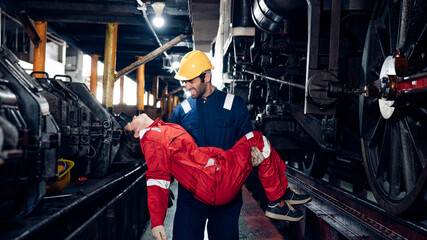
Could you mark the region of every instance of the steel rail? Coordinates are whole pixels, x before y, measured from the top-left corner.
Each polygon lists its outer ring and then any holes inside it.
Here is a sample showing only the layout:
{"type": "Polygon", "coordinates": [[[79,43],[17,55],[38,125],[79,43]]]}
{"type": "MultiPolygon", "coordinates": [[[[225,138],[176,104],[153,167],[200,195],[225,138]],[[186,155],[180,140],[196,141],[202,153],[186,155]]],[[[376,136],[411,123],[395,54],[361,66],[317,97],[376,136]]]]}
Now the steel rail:
{"type": "Polygon", "coordinates": [[[367,237],[372,237],[376,239],[423,239],[427,238],[427,228],[423,225],[419,223],[401,218],[388,213],[374,204],[345,191],[332,186],[328,183],[319,179],[315,179],[311,178],[297,170],[290,167],[285,171],[291,187],[301,190],[310,194],[313,200],[306,204],[306,211],[311,211],[319,218],[321,218],[337,231],[343,235],[350,239],[359,239],[367,237]]]}

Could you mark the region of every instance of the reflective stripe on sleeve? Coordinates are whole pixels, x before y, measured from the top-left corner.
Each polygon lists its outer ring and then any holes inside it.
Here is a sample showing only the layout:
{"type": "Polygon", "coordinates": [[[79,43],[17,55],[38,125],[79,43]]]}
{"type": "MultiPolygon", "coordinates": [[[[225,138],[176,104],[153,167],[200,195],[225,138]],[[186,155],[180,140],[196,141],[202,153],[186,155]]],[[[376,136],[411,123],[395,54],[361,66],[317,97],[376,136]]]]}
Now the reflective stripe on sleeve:
{"type": "Polygon", "coordinates": [[[191,107],[187,99],[185,100],[181,103],[181,105],[183,109],[185,114],[187,114],[191,109],[191,107]]]}
{"type": "Polygon", "coordinates": [[[169,189],[170,185],[170,181],[165,180],[153,179],[148,179],[147,182],[147,187],[150,186],[158,186],[164,189],[169,189]]]}
{"type": "Polygon", "coordinates": [[[224,109],[231,110],[234,98],[234,95],[232,94],[227,94],[223,107],[224,109]]]}
{"type": "Polygon", "coordinates": [[[254,136],[253,132],[250,132],[245,135],[247,139],[248,140],[254,136]]]}
{"type": "Polygon", "coordinates": [[[269,143],[266,137],[263,134],[263,138],[264,146],[262,151],[262,155],[263,153],[264,158],[268,158],[269,157],[271,152],[271,148],[269,143]]]}

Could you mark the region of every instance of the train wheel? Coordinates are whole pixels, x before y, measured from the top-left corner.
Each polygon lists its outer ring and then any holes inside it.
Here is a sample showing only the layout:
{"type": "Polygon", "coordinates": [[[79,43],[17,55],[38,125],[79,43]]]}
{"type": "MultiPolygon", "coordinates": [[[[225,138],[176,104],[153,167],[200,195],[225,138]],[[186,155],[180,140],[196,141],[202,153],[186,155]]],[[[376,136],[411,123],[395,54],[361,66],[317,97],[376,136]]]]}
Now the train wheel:
{"type": "Polygon", "coordinates": [[[303,171],[307,174],[315,178],[319,178],[319,179],[323,177],[326,171],[327,166],[329,158],[329,157],[325,152],[319,151],[317,152],[313,152],[304,154],[302,160],[299,164],[300,167],[299,167],[301,171],[303,171]]]}
{"type": "MultiPolygon", "coordinates": [[[[359,107],[359,117],[363,157],[370,186],[380,206],[392,214],[411,214],[415,208],[419,217],[420,213],[427,212],[422,210],[427,205],[423,197],[426,188],[427,170],[427,93],[408,95],[398,98],[394,101],[360,96],[359,107]]],[[[388,70],[396,70],[393,53],[398,51],[408,59],[408,75],[427,71],[426,55],[427,45],[427,5],[426,1],[407,0],[399,1],[379,1],[367,32],[362,62],[363,73],[361,77],[361,87],[369,84],[386,74],[388,70]]]]}

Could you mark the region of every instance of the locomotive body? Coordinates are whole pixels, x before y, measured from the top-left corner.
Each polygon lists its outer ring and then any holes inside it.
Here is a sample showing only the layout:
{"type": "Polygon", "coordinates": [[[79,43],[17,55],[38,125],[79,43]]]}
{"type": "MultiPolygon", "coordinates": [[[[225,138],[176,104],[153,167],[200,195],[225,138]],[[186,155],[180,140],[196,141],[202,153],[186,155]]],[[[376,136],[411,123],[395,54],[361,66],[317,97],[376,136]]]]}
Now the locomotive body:
{"type": "Polygon", "coordinates": [[[426,131],[427,111],[426,76],[427,62],[425,56],[427,48],[426,19],[427,4],[422,1],[409,1],[317,0],[297,1],[256,0],[252,1],[235,0],[227,3],[229,11],[225,11],[220,18],[220,26],[213,51],[216,63],[222,64],[222,76],[229,91],[247,100],[251,115],[256,127],[267,136],[288,162],[297,162],[297,166],[314,177],[321,178],[326,172],[353,183],[355,192],[369,185],[379,205],[392,214],[409,214],[415,209],[426,208],[426,131]]]}

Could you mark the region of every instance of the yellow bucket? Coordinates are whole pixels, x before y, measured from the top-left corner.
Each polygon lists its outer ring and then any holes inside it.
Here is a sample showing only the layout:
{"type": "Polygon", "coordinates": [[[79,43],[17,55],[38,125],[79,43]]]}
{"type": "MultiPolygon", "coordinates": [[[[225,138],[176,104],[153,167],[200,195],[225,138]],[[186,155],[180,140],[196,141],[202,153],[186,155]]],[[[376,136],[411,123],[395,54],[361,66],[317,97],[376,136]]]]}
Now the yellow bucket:
{"type": "Polygon", "coordinates": [[[58,170],[59,176],[57,180],[54,184],[51,185],[46,187],[47,191],[47,193],[58,193],[64,190],[68,185],[70,181],[70,171],[73,166],[74,166],[74,162],[72,161],[61,158],[61,159],[58,160],[58,170]]]}

